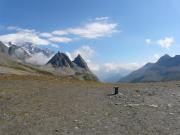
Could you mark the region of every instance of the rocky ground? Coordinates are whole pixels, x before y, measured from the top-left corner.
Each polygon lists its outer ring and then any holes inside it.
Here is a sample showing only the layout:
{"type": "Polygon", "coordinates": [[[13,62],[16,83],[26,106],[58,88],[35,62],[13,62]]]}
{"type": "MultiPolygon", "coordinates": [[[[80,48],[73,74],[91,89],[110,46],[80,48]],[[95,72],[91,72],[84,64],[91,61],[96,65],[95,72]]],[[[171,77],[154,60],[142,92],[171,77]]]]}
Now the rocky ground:
{"type": "Polygon", "coordinates": [[[31,76],[0,76],[0,135],[171,135],[180,135],[180,82],[137,84],[123,84],[119,85],[120,89],[120,93],[117,95],[112,95],[114,85],[72,80],[68,79],[58,79],[53,77],[31,76]]]}

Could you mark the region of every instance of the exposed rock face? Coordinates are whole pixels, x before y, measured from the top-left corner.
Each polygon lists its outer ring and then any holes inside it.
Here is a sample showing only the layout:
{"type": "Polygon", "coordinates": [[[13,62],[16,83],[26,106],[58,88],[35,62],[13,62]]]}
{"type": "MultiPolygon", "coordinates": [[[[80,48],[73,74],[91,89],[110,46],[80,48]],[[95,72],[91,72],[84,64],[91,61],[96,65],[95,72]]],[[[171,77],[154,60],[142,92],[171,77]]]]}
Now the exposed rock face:
{"type": "Polygon", "coordinates": [[[29,55],[28,52],[24,50],[24,49],[20,47],[15,45],[11,45],[8,50],[8,54],[11,56],[20,60],[24,60],[23,61],[28,58],[30,57],[30,53],[29,55]]]}
{"type": "Polygon", "coordinates": [[[54,67],[66,67],[73,68],[74,66],[73,62],[72,62],[66,54],[58,52],[58,53],[53,56],[55,57],[53,57],[49,60],[47,64],[50,64],[54,67]]]}
{"type": "Polygon", "coordinates": [[[84,80],[90,80],[97,81],[98,79],[89,69],[87,64],[83,58],[79,55],[73,60],[75,61],[71,61],[67,55],[63,53],[58,52],[55,56],[51,58],[47,64],[48,65],[52,65],[50,66],[54,67],[55,72],[57,72],[72,76],[79,79],[84,80]]]}
{"type": "Polygon", "coordinates": [[[10,42],[9,41],[9,45],[8,46],[3,43],[0,41],[0,52],[10,56],[19,60],[20,60],[24,61],[25,59],[30,57],[30,55],[27,51],[22,48],[23,47],[17,46],[15,45],[10,42]]]}
{"type": "Polygon", "coordinates": [[[169,81],[180,80],[180,55],[176,55],[175,57],[171,57],[168,55],[164,55],[155,63],[149,63],[144,66],[141,68],[133,72],[127,76],[121,79],[119,82],[135,82],[133,83],[142,82],[152,82],[165,81],[169,81]]]}
{"type": "MultiPolygon", "coordinates": [[[[87,64],[83,58],[79,55],[72,61],[69,58],[65,53],[62,53],[58,52],[48,61],[46,65],[42,66],[43,70],[47,70],[50,74],[52,74],[60,76],[68,76],[76,78],[83,80],[90,80],[97,81],[98,79],[89,69],[87,64]]],[[[34,54],[39,53],[43,53],[45,57],[46,56],[49,56],[50,53],[49,52],[45,50],[43,51],[39,49],[36,48],[38,47],[34,47],[30,44],[28,44],[27,43],[26,48],[18,45],[19,46],[12,44],[10,41],[8,46],[7,46],[1,42],[0,43],[0,53],[2,53],[3,59],[0,59],[0,63],[7,63],[5,59],[4,58],[12,58],[14,62],[14,60],[25,64],[26,63],[27,65],[27,59],[32,57],[33,55],[34,54]]]]}
{"type": "Polygon", "coordinates": [[[82,59],[81,55],[78,55],[74,60],[73,62],[78,66],[88,71],[90,71],[87,64],[83,58],[82,59]]]}
{"type": "Polygon", "coordinates": [[[23,43],[19,44],[21,45],[17,45],[23,47],[23,49],[24,49],[30,53],[30,54],[34,54],[41,53],[46,56],[49,57],[53,55],[54,53],[54,52],[46,48],[44,49],[43,47],[43,49],[38,47],[32,43],[30,42],[25,42],[23,43]]]}
{"type": "Polygon", "coordinates": [[[7,55],[8,51],[8,47],[0,41],[0,53],[6,53],[7,55]]]}

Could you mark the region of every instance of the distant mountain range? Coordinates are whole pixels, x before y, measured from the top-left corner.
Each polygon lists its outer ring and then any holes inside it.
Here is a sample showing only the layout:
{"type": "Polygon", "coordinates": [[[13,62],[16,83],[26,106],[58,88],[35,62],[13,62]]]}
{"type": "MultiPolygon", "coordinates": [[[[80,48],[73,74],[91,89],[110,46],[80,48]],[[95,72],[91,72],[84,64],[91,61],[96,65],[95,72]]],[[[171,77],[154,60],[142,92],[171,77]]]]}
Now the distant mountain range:
{"type": "Polygon", "coordinates": [[[0,52],[6,53],[6,54],[10,55],[10,56],[18,59],[24,61],[28,58],[29,58],[36,54],[40,53],[47,57],[49,57],[53,55],[54,53],[54,52],[48,49],[42,49],[37,47],[31,43],[29,42],[25,42],[18,45],[14,44],[10,42],[7,44],[5,44],[0,41],[0,52]]]}
{"type": "Polygon", "coordinates": [[[30,42],[24,42],[19,45],[20,46],[30,54],[34,54],[41,53],[46,56],[49,57],[53,55],[55,53],[51,50],[46,48],[43,48],[43,49],[36,46],[30,42]]]}
{"type": "MultiPolygon", "coordinates": [[[[72,61],[65,53],[59,52],[55,54],[53,51],[46,49],[39,48],[31,43],[27,42],[23,43],[19,45],[16,45],[10,42],[7,45],[0,41],[0,74],[37,74],[45,74],[58,76],[63,77],[68,76],[66,77],[71,77],[76,78],[82,80],[89,80],[98,81],[98,79],[90,70],[85,60],[79,55],[72,61]],[[27,60],[32,58],[35,54],[43,54],[42,56],[49,58],[46,64],[42,65],[38,65],[30,64],[27,60]]],[[[166,54],[159,59],[156,63],[148,63],[139,69],[120,79],[118,82],[138,83],[141,82],[150,82],[169,81],[180,80],[180,55],[175,55],[177,56],[172,57],[166,54]]],[[[112,75],[111,77],[103,80],[109,82],[115,80],[116,82],[117,75],[112,75]]],[[[36,57],[37,60],[40,57],[36,57]]]]}
{"type": "Polygon", "coordinates": [[[165,81],[169,81],[180,80],[180,55],[175,55],[177,56],[172,57],[166,54],[167,55],[162,56],[156,63],[148,63],[139,69],[131,73],[125,77],[124,77],[117,82],[129,82],[133,83],[146,82],[154,82],[165,81]]]}
{"type": "Polygon", "coordinates": [[[67,76],[83,80],[89,80],[98,81],[98,78],[92,73],[88,67],[88,66],[84,59],[79,55],[72,61],[69,58],[66,54],[58,52],[47,62],[47,64],[41,66],[33,65],[27,62],[27,58],[28,59],[32,58],[35,54],[39,54],[40,53],[44,55],[44,57],[48,57],[53,56],[54,52],[47,49],[42,49],[35,46],[31,43],[27,42],[20,45],[16,45],[9,42],[8,44],[4,44],[4,43],[0,41],[0,74],[4,74],[8,73],[13,74],[24,74],[22,73],[28,74],[32,74],[30,73],[36,74],[36,72],[41,73],[39,74],[44,73],[63,77],[67,76]]]}

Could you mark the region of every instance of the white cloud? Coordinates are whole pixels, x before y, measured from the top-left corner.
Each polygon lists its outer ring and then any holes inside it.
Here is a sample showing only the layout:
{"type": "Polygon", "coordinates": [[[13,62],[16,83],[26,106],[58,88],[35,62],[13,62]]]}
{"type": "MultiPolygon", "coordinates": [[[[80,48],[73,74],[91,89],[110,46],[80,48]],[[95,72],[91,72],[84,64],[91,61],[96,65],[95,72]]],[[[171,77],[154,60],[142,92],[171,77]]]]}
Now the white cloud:
{"type": "Polygon", "coordinates": [[[104,70],[106,70],[106,72],[119,72],[121,69],[132,70],[139,68],[140,65],[136,63],[122,64],[109,63],[105,63],[107,64],[104,64],[103,68],[104,66],[104,70]]]}
{"type": "Polygon", "coordinates": [[[66,35],[71,34],[79,36],[83,38],[94,39],[107,36],[110,36],[112,33],[117,32],[117,26],[119,26],[115,23],[102,22],[96,21],[97,22],[92,22],[85,25],[81,27],[65,29],[66,30],[61,30],[52,32],[52,34],[59,35],[66,35]]]}
{"type": "Polygon", "coordinates": [[[87,61],[91,58],[93,58],[91,57],[95,54],[95,50],[91,48],[91,47],[87,45],[84,45],[74,51],[70,53],[71,52],[66,52],[67,55],[72,59],[73,59],[79,54],[87,61]]]}
{"type": "Polygon", "coordinates": [[[32,32],[28,32],[20,31],[22,32],[17,32],[12,34],[0,35],[0,41],[5,42],[5,43],[12,42],[16,44],[17,44],[25,42],[31,42],[36,45],[49,45],[50,43],[48,40],[40,38],[36,33],[32,32]]]}
{"type": "Polygon", "coordinates": [[[87,63],[89,68],[90,68],[91,71],[97,75],[99,74],[96,74],[100,71],[101,65],[90,60],[86,60],[87,63]]]}
{"type": "Polygon", "coordinates": [[[68,43],[73,41],[73,39],[65,37],[52,37],[47,40],[57,43],[68,43]]]}
{"type": "Polygon", "coordinates": [[[67,35],[68,33],[68,32],[61,30],[56,30],[52,32],[52,34],[57,35],[67,35]]]}
{"type": "Polygon", "coordinates": [[[105,16],[100,16],[102,17],[96,17],[95,20],[100,21],[105,21],[109,20],[109,17],[105,16]]]}
{"type": "Polygon", "coordinates": [[[165,54],[161,54],[155,53],[157,54],[153,54],[146,59],[147,62],[142,65],[144,65],[148,62],[154,63],[158,61],[162,55],[163,55],[165,54]]]}
{"type": "Polygon", "coordinates": [[[154,41],[150,39],[147,39],[145,40],[146,44],[150,45],[155,44],[156,45],[160,45],[162,47],[167,49],[171,47],[175,42],[174,38],[172,37],[166,37],[158,40],[154,40],[154,41]]]}
{"type": "Polygon", "coordinates": [[[35,34],[39,33],[34,29],[24,29],[17,26],[9,26],[8,25],[7,30],[19,32],[30,33],[37,33],[35,34]]]}
{"type": "Polygon", "coordinates": [[[166,38],[158,40],[157,42],[161,47],[168,48],[172,46],[174,42],[175,42],[173,37],[166,37],[166,38]]]}
{"type": "Polygon", "coordinates": [[[115,81],[115,82],[119,80],[121,77],[125,76],[131,72],[137,69],[142,66],[141,64],[133,63],[125,64],[111,63],[99,64],[90,62],[89,64],[88,62],[89,67],[92,71],[94,73],[98,76],[100,80],[105,81],[115,81]]]}
{"type": "Polygon", "coordinates": [[[56,48],[60,48],[60,46],[56,44],[51,44],[52,47],[56,48]]]}
{"type": "Polygon", "coordinates": [[[161,57],[160,56],[159,54],[155,54],[154,53],[153,58],[155,58],[155,60],[157,60],[161,57]]]}
{"type": "Polygon", "coordinates": [[[162,56],[159,54],[153,54],[153,55],[148,57],[146,61],[154,63],[154,62],[158,62],[156,61],[162,56]]]}
{"type": "Polygon", "coordinates": [[[45,32],[44,33],[40,33],[40,36],[45,38],[49,38],[52,37],[52,34],[45,32]]]}
{"type": "Polygon", "coordinates": [[[70,38],[64,37],[54,36],[50,33],[46,32],[42,32],[42,33],[33,29],[24,29],[14,26],[10,26],[6,28],[9,30],[14,31],[14,33],[2,35],[0,35],[0,41],[4,42],[5,43],[12,42],[16,44],[20,44],[26,42],[30,42],[34,44],[35,45],[51,45],[53,47],[58,48],[58,45],[54,44],[56,43],[66,43],[74,41],[70,38]]]}
{"type": "Polygon", "coordinates": [[[17,26],[10,26],[6,28],[6,29],[10,31],[11,33],[3,35],[0,35],[0,40],[6,43],[8,42],[12,42],[17,44],[20,43],[27,42],[31,42],[36,45],[50,45],[53,47],[58,46],[54,44],[57,43],[67,43],[75,41],[78,41],[75,39],[79,39],[79,37],[83,38],[94,39],[107,36],[110,36],[112,33],[117,32],[117,26],[119,26],[115,23],[109,23],[108,20],[110,18],[106,17],[98,17],[92,22],[90,22],[84,25],[84,26],[72,28],[68,28],[64,30],[55,30],[52,32],[40,32],[34,29],[27,29],[21,28],[17,26]],[[62,35],[66,35],[66,37],[62,37],[62,35]],[[72,35],[76,37],[72,38],[71,37],[72,35]]]}
{"type": "Polygon", "coordinates": [[[42,53],[37,53],[33,55],[29,58],[25,60],[27,61],[25,62],[37,65],[44,65],[50,60],[53,55],[49,57],[48,57],[42,53]]]}

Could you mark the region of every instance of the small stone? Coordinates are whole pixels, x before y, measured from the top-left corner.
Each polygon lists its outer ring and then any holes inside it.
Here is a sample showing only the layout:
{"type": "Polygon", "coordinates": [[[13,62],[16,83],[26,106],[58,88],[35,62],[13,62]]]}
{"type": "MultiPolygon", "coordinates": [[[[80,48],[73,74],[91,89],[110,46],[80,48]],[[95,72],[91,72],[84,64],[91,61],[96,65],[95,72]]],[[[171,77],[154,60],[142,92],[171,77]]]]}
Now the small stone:
{"type": "Polygon", "coordinates": [[[159,106],[155,104],[153,104],[148,106],[156,108],[159,106]]]}
{"type": "Polygon", "coordinates": [[[115,103],[115,105],[120,105],[122,103],[115,103]]]}
{"type": "Polygon", "coordinates": [[[171,107],[172,107],[172,104],[169,104],[166,106],[171,107]]]}
{"type": "Polygon", "coordinates": [[[55,132],[59,132],[60,131],[56,129],[55,132]]]}
{"type": "Polygon", "coordinates": [[[74,120],[74,122],[78,122],[78,120],[74,120]]]}
{"type": "Polygon", "coordinates": [[[75,129],[78,130],[80,128],[76,126],[75,129]]]}
{"type": "Polygon", "coordinates": [[[131,107],[140,106],[140,104],[128,104],[126,105],[123,106],[131,107]]]}

